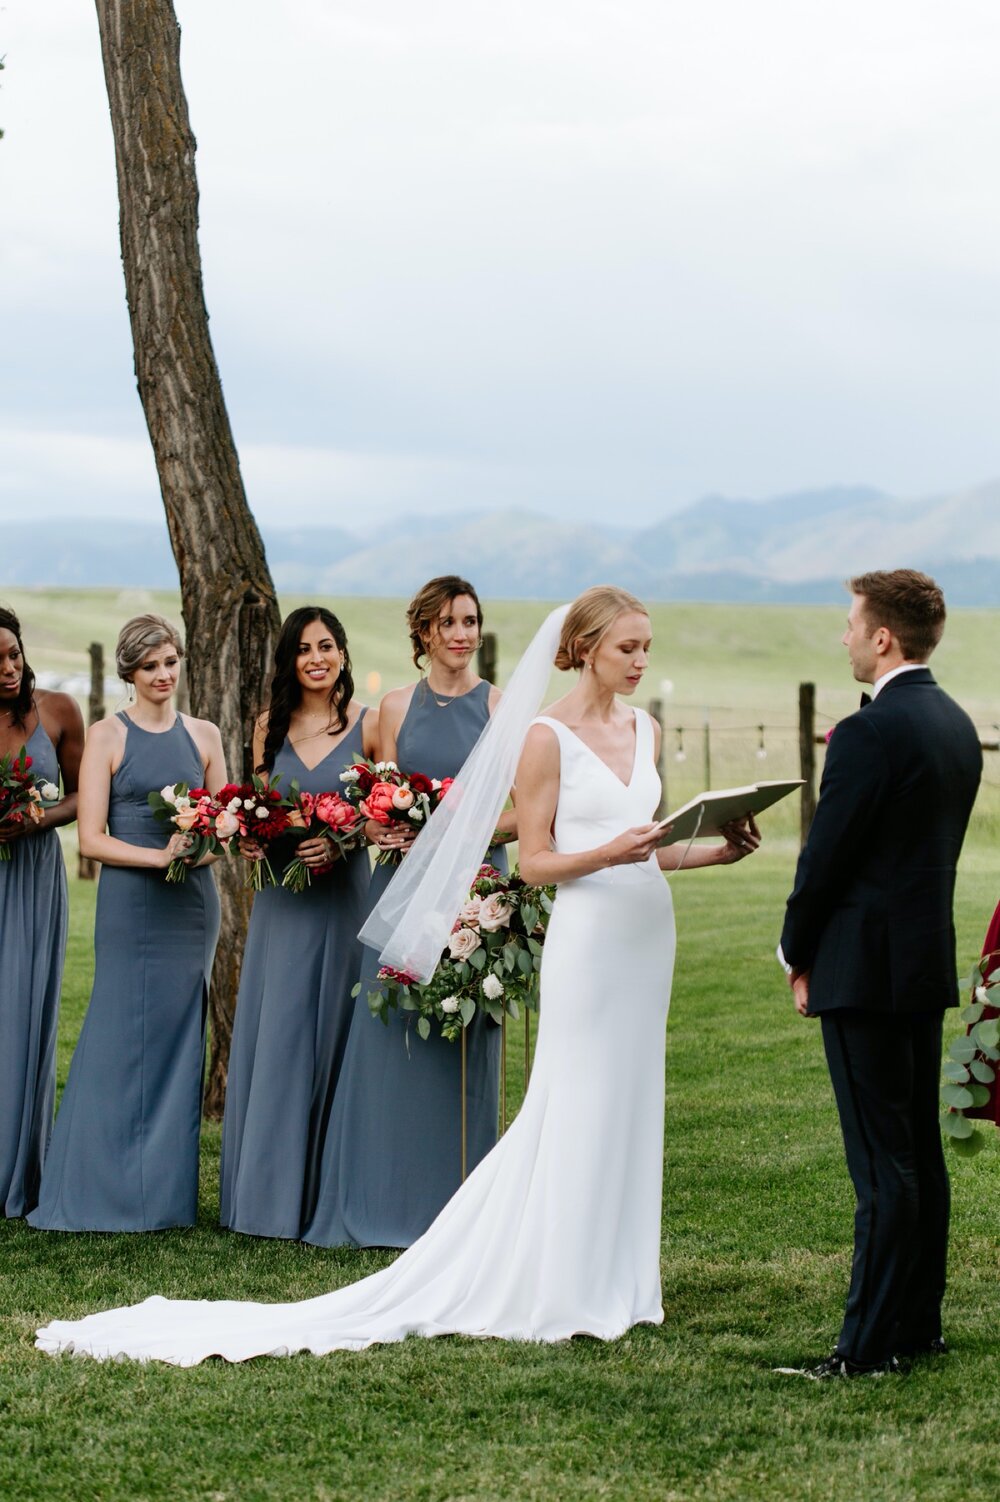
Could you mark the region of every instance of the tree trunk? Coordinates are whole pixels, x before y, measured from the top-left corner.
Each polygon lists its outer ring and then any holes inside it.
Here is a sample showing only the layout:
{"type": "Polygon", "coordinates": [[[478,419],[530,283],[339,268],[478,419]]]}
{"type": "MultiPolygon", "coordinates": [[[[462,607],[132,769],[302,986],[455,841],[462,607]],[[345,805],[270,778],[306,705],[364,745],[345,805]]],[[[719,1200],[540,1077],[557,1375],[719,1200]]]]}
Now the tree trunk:
{"type": "MultiPolygon", "coordinates": [[[[178,25],[171,0],[95,0],[116,152],[122,254],[139,392],[152,444],[172,547],[179,571],[192,713],[219,724],[231,776],[239,778],[248,770],[251,720],[263,702],[279,614],[261,538],[247,502],[208,327],[198,242],[198,192],[194,161],[195,149],[180,72],[178,25]]],[[[217,1117],[223,1105],[233,1014],[249,906],[235,861],[217,864],[222,907],[222,934],[211,987],[212,1054],[205,1112],[217,1117]]]]}

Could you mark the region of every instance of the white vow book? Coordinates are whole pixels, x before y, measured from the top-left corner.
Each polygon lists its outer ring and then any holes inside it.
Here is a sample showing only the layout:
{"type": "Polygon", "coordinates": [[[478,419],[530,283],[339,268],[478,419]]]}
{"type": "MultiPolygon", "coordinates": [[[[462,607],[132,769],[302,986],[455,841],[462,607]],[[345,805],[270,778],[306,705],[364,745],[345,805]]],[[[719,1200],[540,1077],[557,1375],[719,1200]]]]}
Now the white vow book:
{"type": "Polygon", "coordinates": [[[662,846],[681,841],[720,835],[722,825],[760,813],[805,784],[803,779],[785,781],[763,781],[743,787],[702,792],[662,820],[660,826],[664,832],[658,843],[662,846]]]}

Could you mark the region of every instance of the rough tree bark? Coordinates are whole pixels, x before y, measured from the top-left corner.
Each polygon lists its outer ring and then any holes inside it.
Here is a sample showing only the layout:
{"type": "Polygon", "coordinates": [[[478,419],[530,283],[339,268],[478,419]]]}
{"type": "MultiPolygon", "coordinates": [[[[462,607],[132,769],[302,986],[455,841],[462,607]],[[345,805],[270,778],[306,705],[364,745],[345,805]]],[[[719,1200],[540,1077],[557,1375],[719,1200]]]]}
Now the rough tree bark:
{"type": "MultiPolygon", "coordinates": [[[[121,245],[139,392],[152,444],[172,547],[179,571],[192,713],[219,723],[231,776],[240,777],[248,767],[251,718],[263,701],[272,646],[280,617],[259,531],[248,506],[208,328],[198,241],[198,192],[194,161],[195,148],[180,71],[180,30],[171,0],[95,0],[116,153],[121,245]]],[[[249,905],[234,861],[217,865],[222,906],[222,934],[211,987],[212,1052],[205,1112],[220,1115],[224,1095],[232,1021],[249,905]]]]}

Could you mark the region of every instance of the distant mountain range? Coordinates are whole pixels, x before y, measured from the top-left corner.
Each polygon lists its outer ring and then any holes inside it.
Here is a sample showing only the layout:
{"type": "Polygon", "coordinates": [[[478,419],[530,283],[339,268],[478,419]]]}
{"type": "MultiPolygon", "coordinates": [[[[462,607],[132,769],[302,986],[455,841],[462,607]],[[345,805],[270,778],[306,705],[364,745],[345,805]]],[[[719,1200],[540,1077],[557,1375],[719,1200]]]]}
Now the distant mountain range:
{"type": "MultiPolygon", "coordinates": [[[[345,529],[301,526],[263,530],[268,559],[278,590],[287,594],[406,596],[434,573],[455,572],[471,578],[484,597],[562,599],[596,582],[619,581],[650,600],[841,603],[844,577],[863,570],[907,564],[933,573],[954,605],[1000,605],[1000,480],[964,491],[914,500],[897,499],[869,487],[844,487],[795,493],[757,502],[709,496],[645,529],[560,521],[517,510],[400,518],[380,529],[377,546],[345,529]]],[[[4,585],[176,587],[177,576],[164,525],[96,518],[83,522],[62,518],[5,525],[0,595],[4,585]]]]}

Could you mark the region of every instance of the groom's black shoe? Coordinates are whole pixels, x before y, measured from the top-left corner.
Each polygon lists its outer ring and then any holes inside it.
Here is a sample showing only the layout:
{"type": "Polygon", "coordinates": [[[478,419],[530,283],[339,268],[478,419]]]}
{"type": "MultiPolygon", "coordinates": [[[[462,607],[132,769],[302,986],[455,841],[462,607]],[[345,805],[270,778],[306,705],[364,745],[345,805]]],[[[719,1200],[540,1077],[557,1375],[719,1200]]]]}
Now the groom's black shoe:
{"type": "Polygon", "coordinates": [[[879,1377],[899,1373],[901,1369],[899,1362],[894,1357],[882,1363],[871,1365],[864,1365],[851,1361],[837,1352],[833,1354],[815,1366],[799,1368],[777,1368],[778,1372],[791,1375],[797,1375],[816,1381],[840,1380],[861,1377],[879,1377]]]}

